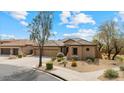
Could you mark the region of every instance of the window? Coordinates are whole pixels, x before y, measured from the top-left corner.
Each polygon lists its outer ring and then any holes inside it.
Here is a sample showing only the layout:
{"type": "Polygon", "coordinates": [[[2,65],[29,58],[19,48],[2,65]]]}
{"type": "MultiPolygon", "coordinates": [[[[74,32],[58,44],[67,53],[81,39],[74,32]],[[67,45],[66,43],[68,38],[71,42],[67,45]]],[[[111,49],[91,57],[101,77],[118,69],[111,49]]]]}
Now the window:
{"type": "Polygon", "coordinates": [[[73,48],[73,55],[77,55],[77,48],[73,48]]]}
{"type": "Polygon", "coordinates": [[[91,49],[87,48],[86,47],[86,51],[89,51],[91,49]]]}

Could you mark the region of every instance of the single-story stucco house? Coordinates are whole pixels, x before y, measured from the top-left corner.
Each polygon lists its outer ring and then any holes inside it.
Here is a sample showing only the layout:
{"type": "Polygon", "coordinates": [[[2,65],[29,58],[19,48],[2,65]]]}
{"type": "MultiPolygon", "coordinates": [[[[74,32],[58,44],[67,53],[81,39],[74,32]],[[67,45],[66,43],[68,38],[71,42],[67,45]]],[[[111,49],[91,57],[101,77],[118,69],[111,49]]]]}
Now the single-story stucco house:
{"type": "MultiPolygon", "coordinates": [[[[56,40],[50,40],[45,43],[43,51],[43,56],[51,57],[55,57],[56,56],[58,52],[62,52],[68,57],[66,58],[70,58],[74,55],[78,55],[80,59],[85,59],[87,57],[96,57],[97,55],[97,48],[96,44],[94,44],[91,42],[87,41],[83,39],[78,38],[74,38],[72,39],[56,40]]],[[[1,40],[0,43],[0,55],[16,55],[20,54],[23,55],[23,54],[28,55],[39,55],[39,50],[37,44],[36,45],[33,41],[27,40],[1,40]]]]}

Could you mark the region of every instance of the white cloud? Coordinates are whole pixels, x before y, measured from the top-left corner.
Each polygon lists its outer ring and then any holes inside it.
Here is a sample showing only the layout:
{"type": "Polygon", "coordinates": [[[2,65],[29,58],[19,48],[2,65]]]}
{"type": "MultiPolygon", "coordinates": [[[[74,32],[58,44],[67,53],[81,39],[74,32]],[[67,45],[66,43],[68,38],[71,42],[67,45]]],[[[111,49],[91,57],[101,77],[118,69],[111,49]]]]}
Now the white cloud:
{"type": "Polygon", "coordinates": [[[118,18],[116,16],[115,18],[114,16],[113,21],[118,22],[118,18]]]}
{"type": "Polygon", "coordinates": [[[24,11],[13,11],[8,13],[14,18],[20,22],[20,24],[24,25],[22,26],[27,26],[29,24],[25,21],[28,14],[28,12],[24,11]]]}
{"type": "Polygon", "coordinates": [[[68,18],[72,16],[71,15],[70,12],[66,11],[63,11],[60,15],[60,19],[62,22],[62,24],[68,23],[68,18]]]}
{"type": "Polygon", "coordinates": [[[124,11],[122,11],[118,13],[120,18],[121,18],[121,21],[124,21],[124,11]]]}
{"type": "Polygon", "coordinates": [[[78,28],[78,26],[74,25],[66,25],[67,28],[78,28]]]}
{"type": "Polygon", "coordinates": [[[78,11],[71,11],[72,15],[76,15],[82,12],[78,11]]]}
{"type": "Polygon", "coordinates": [[[80,11],[68,12],[70,11],[66,12],[62,12],[60,15],[61,22],[62,24],[66,24],[66,27],[69,28],[74,28],[78,27],[79,24],[89,24],[87,23],[92,24],[94,25],[96,23],[94,19],[89,15],[84,14],[86,13],[81,13],[80,11]]]}
{"type": "Polygon", "coordinates": [[[79,31],[74,33],[64,34],[64,37],[67,38],[73,38],[71,37],[76,38],[80,38],[88,40],[92,40],[92,37],[96,34],[96,30],[90,29],[80,29],[79,31]]]}
{"type": "Polygon", "coordinates": [[[9,34],[0,34],[0,39],[16,39],[15,35],[9,34]]]}
{"type": "Polygon", "coordinates": [[[20,23],[24,26],[28,26],[28,23],[25,21],[20,21],[20,23]]]}
{"type": "Polygon", "coordinates": [[[87,24],[88,23],[95,24],[95,22],[92,17],[83,13],[80,13],[74,16],[73,17],[71,24],[76,24],[74,25],[83,24],[87,24]]]}
{"type": "Polygon", "coordinates": [[[18,20],[25,20],[27,15],[28,15],[28,12],[24,11],[11,11],[13,12],[9,12],[12,17],[18,20]]]}
{"type": "Polygon", "coordinates": [[[58,33],[55,31],[52,33],[55,35],[58,33]]]}

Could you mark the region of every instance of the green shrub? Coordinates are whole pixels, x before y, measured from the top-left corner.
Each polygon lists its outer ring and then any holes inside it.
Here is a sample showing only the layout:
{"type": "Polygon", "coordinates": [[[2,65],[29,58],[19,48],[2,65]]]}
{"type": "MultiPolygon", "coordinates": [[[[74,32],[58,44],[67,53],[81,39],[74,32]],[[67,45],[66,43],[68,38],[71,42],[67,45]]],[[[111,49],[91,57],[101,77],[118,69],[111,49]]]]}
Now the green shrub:
{"type": "Polygon", "coordinates": [[[119,62],[123,62],[124,60],[124,58],[120,56],[116,56],[116,58],[114,59],[121,61],[119,62]]]}
{"type": "Polygon", "coordinates": [[[22,58],[22,55],[18,55],[18,58],[22,58]]]}
{"type": "Polygon", "coordinates": [[[113,69],[109,69],[105,71],[104,74],[105,77],[110,79],[117,78],[119,75],[118,71],[117,71],[113,69]]]}
{"type": "Polygon", "coordinates": [[[123,71],[124,71],[124,65],[122,66],[120,66],[120,70],[123,71]]]}
{"type": "Polygon", "coordinates": [[[53,69],[53,63],[51,62],[47,62],[46,65],[46,69],[49,70],[53,69]]]}
{"type": "Polygon", "coordinates": [[[77,61],[79,60],[79,56],[75,55],[73,55],[72,58],[72,60],[77,61]]]}
{"type": "Polygon", "coordinates": [[[57,61],[60,62],[61,62],[62,58],[57,58],[57,61]]]}
{"type": "Polygon", "coordinates": [[[64,61],[66,59],[63,57],[58,57],[57,60],[59,62],[64,61]]]}
{"type": "Polygon", "coordinates": [[[95,57],[86,57],[86,59],[85,59],[88,63],[92,63],[95,62],[95,57]]]}
{"type": "Polygon", "coordinates": [[[77,67],[77,62],[73,61],[71,64],[72,67],[77,67]]]}
{"type": "Polygon", "coordinates": [[[64,53],[60,52],[58,54],[57,52],[57,57],[61,58],[64,57],[64,53]]]}
{"type": "Polygon", "coordinates": [[[65,68],[67,64],[67,61],[65,61],[63,62],[64,66],[65,68]]]}

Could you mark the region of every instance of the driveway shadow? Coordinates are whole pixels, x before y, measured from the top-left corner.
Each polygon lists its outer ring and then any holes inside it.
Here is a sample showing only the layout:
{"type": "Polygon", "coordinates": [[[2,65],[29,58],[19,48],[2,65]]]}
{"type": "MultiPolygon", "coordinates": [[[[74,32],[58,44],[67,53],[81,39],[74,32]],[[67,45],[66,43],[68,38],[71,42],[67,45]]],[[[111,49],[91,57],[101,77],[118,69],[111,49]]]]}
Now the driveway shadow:
{"type": "Polygon", "coordinates": [[[40,74],[36,72],[36,70],[26,68],[22,67],[15,66],[3,64],[0,64],[0,78],[1,76],[0,80],[3,81],[30,81],[36,78],[36,77],[40,74]]]}

